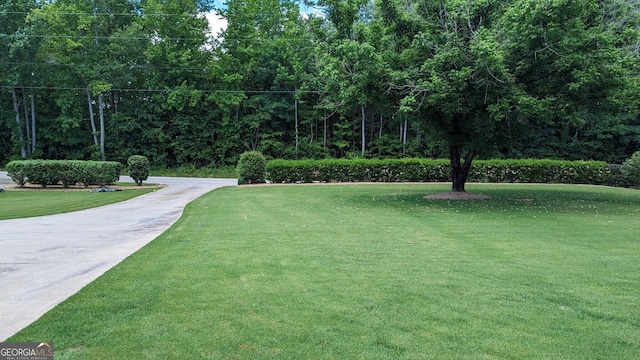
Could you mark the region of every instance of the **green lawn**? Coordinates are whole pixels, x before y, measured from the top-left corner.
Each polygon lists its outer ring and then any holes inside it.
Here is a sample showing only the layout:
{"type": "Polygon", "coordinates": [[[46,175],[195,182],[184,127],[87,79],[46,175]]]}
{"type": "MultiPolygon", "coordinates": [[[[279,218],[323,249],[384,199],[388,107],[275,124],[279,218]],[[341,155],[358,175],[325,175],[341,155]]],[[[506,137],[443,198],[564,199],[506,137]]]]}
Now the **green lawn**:
{"type": "Polygon", "coordinates": [[[12,190],[6,190],[0,194],[0,220],[23,218],[69,212],[91,208],[110,204],[126,200],[154,190],[152,189],[128,189],[125,191],[102,193],[93,193],[88,190],[84,191],[62,191],[50,189],[39,189],[30,191],[12,190]]]}
{"type": "Polygon", "coordinates": [[[492,199],[468,201],[424,200],[423,195],[448,190],[448,185],[378,185],[292,186],[222,188],[190,204],[181,219],[167,232],[8,341],[53,341],[56,359],[506,359],[637,359],[640,353],[640,191],[584,186],[468,185],[468,191],[490,194],[492,199]]]}

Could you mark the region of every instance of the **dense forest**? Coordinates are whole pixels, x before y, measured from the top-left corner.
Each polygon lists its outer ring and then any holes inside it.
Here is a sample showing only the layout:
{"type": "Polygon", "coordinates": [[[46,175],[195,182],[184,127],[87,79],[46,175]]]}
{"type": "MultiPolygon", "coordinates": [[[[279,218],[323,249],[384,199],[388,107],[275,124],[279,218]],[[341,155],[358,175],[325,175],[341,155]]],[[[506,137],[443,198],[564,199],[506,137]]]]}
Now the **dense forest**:
{"type": "Polygon", "coordinates": [[[3,0],[0,11],[0,166],[12,159],[26,158],[114,160],[124,162],[132,154],[146,155],[155,167],[234,165],[243,151],[258,150],[273,158],[378,157],[446,157],[591,159],[619,163],[640,148],[640,4],[639,0],[229,0],[222,6],[208,0],[3,0]],[[211,33],[206,15],[213,12],[226,19],[227,26],[221,33],[211,33]]]}

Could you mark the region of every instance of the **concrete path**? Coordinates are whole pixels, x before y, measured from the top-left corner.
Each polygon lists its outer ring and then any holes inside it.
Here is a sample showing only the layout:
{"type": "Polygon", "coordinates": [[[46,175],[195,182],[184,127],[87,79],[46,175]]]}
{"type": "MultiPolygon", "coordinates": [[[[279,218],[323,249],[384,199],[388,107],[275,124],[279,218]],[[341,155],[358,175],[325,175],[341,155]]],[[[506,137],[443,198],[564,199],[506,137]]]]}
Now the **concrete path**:
{"type": "MultiPolygon", "coordinates": [[[[71,213],[22,219],[0,221],[0,342],[5,340],[40,317],[61,302],[154,239],[172,225],[181,215],[186,204],[217,187],[237,185],[236,179],[203,179],[152,177],[146,182],[168,184],[166,188],[116,204],[71,213]]],[[[6,172],[0,172],[0,188],[8,184],[6,172]]],[[[133,182],[130,178],[122,176],[120,181],[133,182]]],[[[0,206],[2,206],[2,193],[0,193],[0,206]]],[[[109,195],[97,193],[96,196],[109,195]]]]}

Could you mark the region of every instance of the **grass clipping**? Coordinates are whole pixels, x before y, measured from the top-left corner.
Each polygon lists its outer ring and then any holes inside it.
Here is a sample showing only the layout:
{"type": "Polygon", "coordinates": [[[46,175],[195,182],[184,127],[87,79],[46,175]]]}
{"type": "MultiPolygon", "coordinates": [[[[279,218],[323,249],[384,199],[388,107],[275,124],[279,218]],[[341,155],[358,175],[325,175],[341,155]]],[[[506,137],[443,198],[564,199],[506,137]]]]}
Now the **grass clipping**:
{"type": "Polygon", "coordinates": [[[483,194],[472,193],[464,192],[456,191],[458,192],[451,191],[449,192],[441,193],[426,195],[422,198],[429,200],[480,200],[489,199],[490,196],[483,194]]]}

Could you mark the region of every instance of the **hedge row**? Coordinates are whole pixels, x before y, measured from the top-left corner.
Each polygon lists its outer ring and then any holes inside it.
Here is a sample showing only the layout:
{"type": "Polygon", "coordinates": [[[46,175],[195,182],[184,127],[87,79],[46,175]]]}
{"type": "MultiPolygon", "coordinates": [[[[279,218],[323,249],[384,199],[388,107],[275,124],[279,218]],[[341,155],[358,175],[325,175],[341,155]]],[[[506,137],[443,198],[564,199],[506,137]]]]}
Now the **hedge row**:
{"type": "MultiPolygon", "coordinates": [[[[327,160],[270,160],[267,165],[267,177],[269,181],[276,183],[318,182],[451,182],[449,160],[417,159],[368,160],[325,159],[327,160]]],[[[502,183],[509,182],[532,183],[560,183],[613,185],[611,173],[606,162],[588,161],[528,160],[475,160],[472,165],[468,178],[468,182],[493,182],[502,183]]]]}
{"type": "Polygon", "coordinates": [[[114,183],[119,180],[121,164],[118,162],[85,161],[75,160],[22,160],[18,161],[13,161],[7,164],[6,169],[8,174],[16,184],[23,186],[28,183],[41,185],[43,187],[50,185],[61,185],[65,187],[76,184],[83,184],[84,186],[95,185],[105,186],[114,183]]]}

